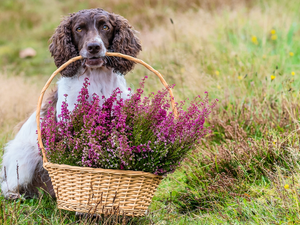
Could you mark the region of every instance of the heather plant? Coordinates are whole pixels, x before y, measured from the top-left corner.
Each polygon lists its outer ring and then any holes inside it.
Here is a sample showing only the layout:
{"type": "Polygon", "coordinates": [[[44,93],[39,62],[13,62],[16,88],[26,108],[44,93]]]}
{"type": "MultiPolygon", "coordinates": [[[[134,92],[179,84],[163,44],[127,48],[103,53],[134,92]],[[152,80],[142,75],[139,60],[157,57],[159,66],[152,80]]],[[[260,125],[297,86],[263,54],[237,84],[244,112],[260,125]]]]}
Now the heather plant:
{"type": "MultiPolygon", "coordinates": [[[[207,121],[213,126],[213,133],[199,144],[197,148],[188,155],[180,170],[185,174],[185,178],[179,183],[183,187],[179,197],[174,200],[181,212],[198,209],[205,211],[214,209],[226,206],[227,202],[238,197],[250,199],[251,190],[251,186],[265,184],[270,185],[277,177],[278,170],[284,177],[289,177],[294,171],[298,171],[299,167],[299,126],[296,122],[292,123],[294,118],[297,118],[296,112],[300,110],[300,105],[287,102],[283,100],[281,105],[276,104],[267,111],[268,106],[267,103],[260,103],[255,99],[251,101],[251,107],[245,103],[235,107],[231,112],[219,109],[215,109],[207,121]],[[214,114],[217,110],[221,114],[214,114]]],[[[228,106],[228,103],[222,102],[223,106],[228,106]]]]}
{"type": "Polygon", "coordinates": [[[199,96],[193,99],[188,107],[185,101],[181,101],[177,106],[179,115],[176,119],[172,112],[168,111],[170,107],[168,91],[167,89],[142,97],[146,76],[140,84],[140,88],[126,100],[120,98],[121,91],[117,88],[109,98],[101,97],[95,94],[89,96],[88,89],[89,83],[87,77],[78,96],[77,103],[73,111],[69,111],[67,100],[62,103],[62,111],[56,122],[54,109],[52,107],[41,123],[42,129],[42,135],[48,159],[54,163],[97,168],[133,170],[144,171],[162,175],[173,171],[184,158],[187,152],[195,148],[203,136],[211,132],[209,127],[205,127],[205,121],[214,106],[215,102],[210,105],[207,92],[203,99],[199,96]]]}

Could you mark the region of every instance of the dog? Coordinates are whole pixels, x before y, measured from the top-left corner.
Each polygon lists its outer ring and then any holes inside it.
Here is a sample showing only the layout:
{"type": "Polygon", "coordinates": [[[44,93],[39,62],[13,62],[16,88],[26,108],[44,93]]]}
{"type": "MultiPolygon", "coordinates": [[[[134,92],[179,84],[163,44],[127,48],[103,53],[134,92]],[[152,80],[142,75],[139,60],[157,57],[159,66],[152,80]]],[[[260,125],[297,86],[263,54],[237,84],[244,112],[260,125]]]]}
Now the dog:
{"type": "MultiPolygon", "coordinates": [[[[54,59],[55,64],[58,68],[64,63],[73,57],[81,55],[83,60],[74,62],[64,69],[61,73],[61,78],[57,83],[57,87],[43,103],[41,113],[41,117],[45,116],[50,107],[54,107],[56,111],[56,119],[59,120],[58,115],[61,114],[61,106],[63,101],[67,100],[69,110],[73,110],[78,96],[83,84],[85,78],[89,77],[89,97],[94,93],[100,96],[109,97],[117,87],[122,91],[122,98],[128,98],[130,93],[126,85],[124,75],[133,69],[134,63],[123,58],[111,57],[105,56],[106,52],[117,52],[136,57],[142,49],[141,44],[134,29],[130,26],[127,20],[121,16],[98,8],[99,9],[88,9],[73,13],[63,19],[50,40],[49,48],[51,55],[54,59]],[[67,97],[63,96],[67,93],[67,97]]],[[[7,198],[19,198],[20,194],[26,197],[32,197],[38,193],[38,188],[42,188],[55,197],[50,177],[42,165],[42,161],[37,142],[37,135],[36,112],[34,112],[21,127],[14,139],[8,142],[4,148],[4,153],[2,162],[1,179],[1,186],[2,194],[7,198]]]]}

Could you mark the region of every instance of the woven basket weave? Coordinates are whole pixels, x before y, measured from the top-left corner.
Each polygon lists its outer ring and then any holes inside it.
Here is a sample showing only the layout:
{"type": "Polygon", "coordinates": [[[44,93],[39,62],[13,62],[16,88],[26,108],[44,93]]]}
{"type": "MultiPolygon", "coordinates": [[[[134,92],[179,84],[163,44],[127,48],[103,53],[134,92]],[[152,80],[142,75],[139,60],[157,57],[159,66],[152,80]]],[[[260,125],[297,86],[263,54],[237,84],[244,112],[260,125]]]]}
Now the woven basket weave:
{"type": "MultiPolygon", "coordinates": [[[[46,90],[55,76],[61,71],[74,61],[83,59],[79,56],[71,59],[55,71],[51,76],[42,90],[38,103],[36,119],[37,123],[38,137],[39,146],[42,150],[43,158],[43,166],[48,172],[51,179],[57,200],[57,204],[58,208],[77,212],[99,214],[116,214],[120,213],[130,216],[144,216],[147,211],[157,187],[162,179],[162,177],[154,174],[139,171],[119,170],[106,169],[82,167],[63,165],[50,163],[47,159],[41,136],[40,121],[40,113],[43,97],[46,90]]],[[[125,55],[118,53],[107,53],[106,56],[113,56],[122,57],[143,65],[158,76],[163,84],[169,91],[171,98],[171,103],[173,112],[176,118],[178,116],[176,110],[174,98],[171,90],[160,73],[141,60],[125,55]]]]}

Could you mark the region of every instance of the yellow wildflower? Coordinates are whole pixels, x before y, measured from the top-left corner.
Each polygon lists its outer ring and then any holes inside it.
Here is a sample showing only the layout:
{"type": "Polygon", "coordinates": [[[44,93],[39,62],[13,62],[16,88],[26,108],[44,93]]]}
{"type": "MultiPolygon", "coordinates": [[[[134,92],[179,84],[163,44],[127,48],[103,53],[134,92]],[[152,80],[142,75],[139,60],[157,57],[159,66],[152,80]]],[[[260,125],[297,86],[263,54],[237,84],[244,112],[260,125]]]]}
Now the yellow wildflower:
{"type": "Polygon", "coordinates": [[[243,79],[243,76],[238,76],[238,79],[241,80],[243,79]]]}
{"type": "Polygon", "coordinates": [[[251,197],[249,194],[245,193],[244,194],[245,196],[249,198],[251,197]]]}
{"type": "Polygon", "coordinates": [[[289,185],[287,184],[285,185],[284,186],[285,189],[289,189],[289,185]]]}
{"type": "Polygon", "coordinates": [[[272,36],[273,35],[276,33],[275,29],[272,29],[271,32],[272,36]]]}
{"type": "Polygon", "coordinates": [[[216,69],[215,73],[217,76],[221,73],[217,70],[216,69]]]}
{"type": "Polygon", "coordinates": [[[218,87],[216,88],[221,89],[221,86],[219,85],[216,86],[218,87]]]}
{"type": "Polygon", "coordinates": [[[272,40],[277,40],[277,35],[275,34],[274,33],[271,37],[272,40]]]}
{"type": "Polygon", "coordinates": [[[258,45],[258,41],[256,36],[252,36],[251,41],[256,45],[258,45]]]}
{"type": "Polygon", "coordinates": [[[292,70],[291,75],[293,75],[294,77],[295,73],[294,70],[293,72],[292,70]]]}
{"type": "Polygon", "coordinates": [[[294,53],[293,52],[289,52],[290,57],[291,56],[294,56],[294,53]]]}
{"type": "Polygon", "coordinates": [[[264,55],[262,57],[263,59],[267,59],[265,58],[268,56],[264,55]]]}
{"type": "Polygon", "coordinates": [[[277,76],[271,75],[271,80],[274,80],[276,77],[277,76]]]}

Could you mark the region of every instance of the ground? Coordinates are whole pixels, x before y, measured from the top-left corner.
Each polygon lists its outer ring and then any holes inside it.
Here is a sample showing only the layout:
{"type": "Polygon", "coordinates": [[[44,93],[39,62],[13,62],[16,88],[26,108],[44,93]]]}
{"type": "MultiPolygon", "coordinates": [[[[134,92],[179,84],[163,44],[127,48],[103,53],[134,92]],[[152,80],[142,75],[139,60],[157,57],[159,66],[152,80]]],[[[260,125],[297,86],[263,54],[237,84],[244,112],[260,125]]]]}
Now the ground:
{"type": "MultiPolygon", "coordinates": [[[[137,219],[127,222],[142,224],[294,224],[300,223],[299,210],[300,197],[299,170],[299,130],[300,42],[299,3],[295,0],[288,1],[270,0],[265,1],[253,0],[229,0],[149,1],[127,0],[104,1],[88,0],[61,1],[29,0],[2,0],[0,4],[0,88],[0,152],[5,143],[14,137],[14,126],[34,110],[40,90],[55,67],[48,51],[48,41],[64,15],[84,8],[99,7],[124,16],[139,32],[139,36],[142,41],[143,51],[139,57],[162,73],[169,84],[176,84],[174,94],[177,101],[193,97],[208,92],[211,100],[220,99],[207,122],[207,126],[212,126],[213,132],[193,151],[176,171],[165,178],[159,187],[150,208],[150,215],[141,219],[137,219]],[[19,51],[28,47],[34,48],[37,53],[36,57],[25,59],[19,58],[19,51]]],[[[56,209],[55,201],[41,192],[41,198],[22,201],[7,201],[1,198],[0,217],[1,224],[55,224],[86,223],[86,219],[77,217],[75,213],[56,209]]],[[[136,66],[135,70],[126,75],[127,82],[132,89],[137,88],[141,78],[148,74],[146,85],[148,93],[162,88],[158,79],[140,66],[136,66]]]]}

